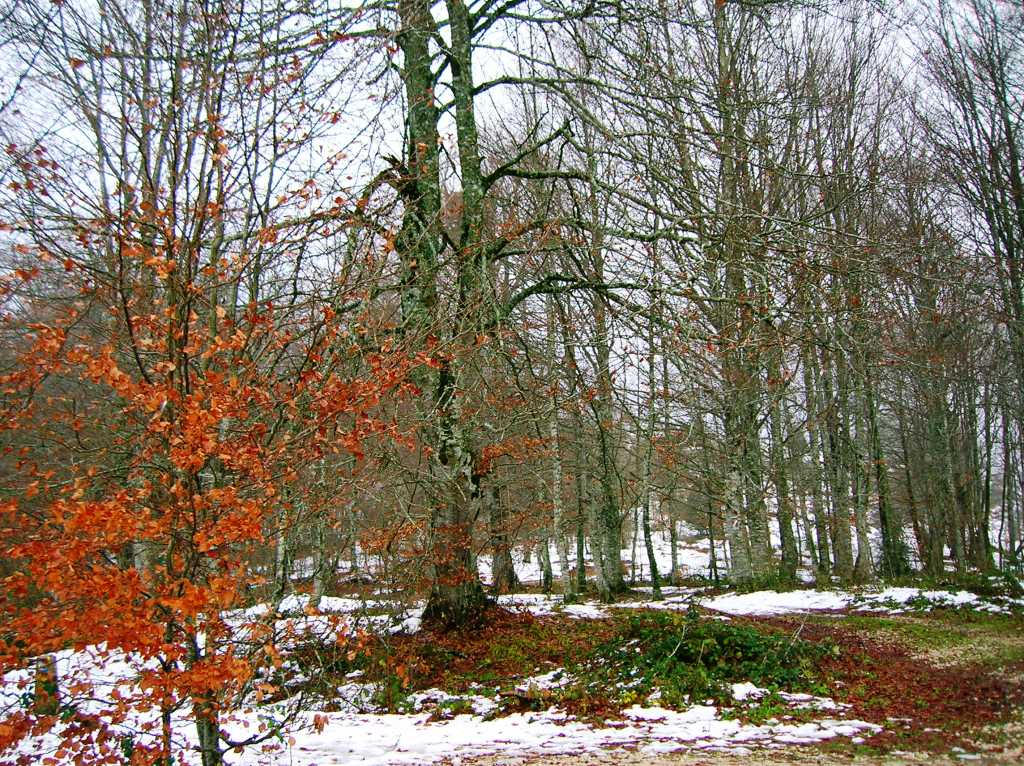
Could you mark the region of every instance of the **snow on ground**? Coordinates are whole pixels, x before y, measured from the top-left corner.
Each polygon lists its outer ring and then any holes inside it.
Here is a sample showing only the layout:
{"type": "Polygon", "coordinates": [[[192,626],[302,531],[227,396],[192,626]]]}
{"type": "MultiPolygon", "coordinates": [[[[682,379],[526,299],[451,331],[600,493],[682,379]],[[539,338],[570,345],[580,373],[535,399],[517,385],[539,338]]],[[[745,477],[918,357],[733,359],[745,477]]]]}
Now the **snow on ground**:
{"type": "Polygon", "coordinates": [[[840,610],[849,606],[852,598],[849,594],[830,591],[799,590],[786,592],[764,591],[739,594],[727,594],[702,601],[702,607],[733,615],[768,616],[796,612],[840,610]]]}
{"type": "Polygon", "coordinates": [[[637,747],[644,752],[667,752],[687,749],[749,752],[749,746],[807,744],[840,736],[851,737],[874,734],[881,728],[862,721],[829,718],[809,723],[779,722],[753,725],[722,717],[718,708],[697,704],[682,713],[658,707],[634,706],[623,712],[627,720],[606,722],[606,726],[591,726],[571,719],[554,707],[544,712],[515,714],[490,720],[474,715],[460,715],[447,720],[429,721],[429,715],[373,715],[329,714],[322,732],[305,731],[294,735],[295,743],[279,753],[236,760],[240,764],[267,764],[297,766],[332,766],[357,762],[369,766],[387,766],[393,764],[420,764],[491,754],[511,757],[591,752],[619,746],[637,747]]]}
{"type": "MultiPolygon", "coordinates": [[[[911,611],[927,611],[937,608],[968,608],[985,612],[1008,613],[1014,609],[1024,608],[1024,599],[986,599],[966,591],[925,590],[907,587],[889,587],[879,591],[848,592],[831,590],[760,591],[748,593],[730,593],[704,598],[702,588],[664,587],[662,601],[638,600],[624,601],[609,605],[586,602],[565,604],[560,595],[530,594],[516,594],[499,596],[498,603],[507,608],[528,612],[536,616],[560,614],[583,619],[599,619],[609,617],[612,609],[652,609],[684,612],[698,606],[726,615],[771,616],[794,613],[842,611],[847,610],[896,614],[911,611]]],[[[637,588],[641,593],[650,594],[650,588],[637,588]]]]}
{"type": "Polygon", "coordinates": [[[849,592],[829,590],[760,591],[748,593],[731,593],[703,598],[703,588],[664,587],[662,601],[649,601],[650,588],[635,589],[646,594],[646,599],[617,602],[612,605],[601,605],[591,602],[565,604],[560,595],[530,594],[515,594],[499,596],[498,603],[506,608],[528,612],[536,616],[559,614],[581,619],[600,619],[609,617],[612,609],[652,609],[684,612],[698,606],[726,615],[771,616],[794,613],[839,611],[848,610],[897,614],[909,611],[927,611],[937,608],[964,608],[997,613],[1008,613],[1013,609],[1024,608],[1024,599],[986,599],[966,591],[925,590],[906,587],[891,587],[878,591],[849,592]]]}
{"type": "MultiPolygon", "coordinates": [[[[803,724],[773,719],[762,725],[743,724],[710,705],[696,705],[679,712],[652,705],[632,707],[624,711],[624,720],[605,721],[602,725],[583,724],[553,707],[544,712],[494,717],[498,704],[488,696],[457,697],[435,688],[409,696],[410,709],[421,712],[400,715],[372,713],[373,687],[354,680],[339,690],[339,697],[350,702],[339,712],[301,714],[295,726],[269,742],[269,748],[250,748],[228,759],[236,766],[336,766],[356,762],[370,766],[431,763],[488,754],[512,757],[589,752],[626,745],[644,752],[665,752],[685,749],[748,752],[750,746],[806,744],[836,737],[855,737],[880,731],[880,727],[863,721],[828,718],[803,724]],[[438,716],[445,710],[473,710],[459,715],[438,716]]],[[[61,657],[62,669],[91,667],[94,677],[103,682],[101,687],[110,689],[132,676],[130,663],[102,664],[100,657],[80,652],[61,657]]],[[[237,716],[223,724],[233,738],[242,739],[284,714],[272,704],[237,716]]],[[[199,762],[194,731],[187,709],[174,713],[177,764],[196,766],[199,762]]],[[[71,765],[72,759],[59,757],[57,736],[51,734],[22,742],[14,756],[21,755],[40,760],[52,754],[55,766],[71,765]]],[[[570,681],[561,669],[523,680],[519,687],[527,692],[555,688],[570,681]]],[[[831,699],[791,694],[793,710],[810,707],[825,711],[842,710],[831,699]]],[[[4,678],[3,699],[7,705],[17,705],[22,692],[13,673],[4,678]]],[[[748,684],[735,686],[736,700],[754,700],[768,692],[748,684]]],[[[143,719],[132,716],[118,728],[126,735],[139,729],[143,719]]]]}
{"type": "MultiPolygon", "coordinates": [[[[706,576],[708,572],[710,549],[706,538],[688,544],[681,539],[677,547],[677,563],[683,572],[706,576]]],[[[539,583],[542,579],[542,566],[536,548],[529,552],[529,561],[525,560],[527,554],[524,548],[514,548],[511,553],[515,570],[521,583],[539,583]]],[[[620,550],[620,557],[631,568],[635,562],[636,576],[639,580],[649,579],[649,564],[643,539],[638,539],[635,554],[632,546],[620,550]]],[[[665,576],[671,569],[671,546],[666,533],[656,532],[654,536],[655,558],[660,572],[665,576]]],[[[492,583],[492,560],[489,554],[483,553],[478,556],[478,571],[483,582],[492,583]]],[[[560,578],[562,573],[557,547],[553,540],[548,543],[553,577],[560,578]]],[[[575,542],[571,541],[566,560],[571,571],[577,568],[575,542]]],[[[681,537],[695,537],[697,532],[680,523],[681,537]]],[[[589,569],[593,564],[588,547],[584,563],[589,569]]]]}
{"type": "MultiPolygon", "coordinates": [[[[684,749],[745,751],[752,746],[776,746],[809,743],[835,737],[861,738],[878,730],[873,724],[841,719],[846,707],[830,699],[803,694],[777,693],[790,708],[817,711],[824,719],[799,724],[782,716],[759,725],[741,723],[715,707],[699,704],[678,712],[659,707],[655,698],[625,711],[625,719],[594,726],[571,719],[555,708],[539,713],[499,716],[493,689],[458,698],[438,688],[416,693],[408,699],[408,715],[376,714],[377,690],[354,673],[338,691],[337,711],[318,713],[309,710],[298,715],[300,726],[273,739],[274,752],[253,748],[228,759],[236,766],[326,766],[354,762],[370,765],[422,764],[487,754],[515,757],[587,752],[625,746],[652,753],[684,749]],[[312,724],[318,715],[319,731],[312,724]]],[[[538,615],[562,614],[579,619],[600,619],[624,608],[650,608],[686,611],[698,605],[723,615],[769,615],[833,610],[900,611],[950,607],[1003,611],[1024,606],[1024,599],[995,601],[967,592],[896,588],[856,593],[831,590],[764,591],[703,597],[706,589],[666,587],[663,602],[637,600],[608,606],[592,603],[564,604],[559,596],[520,594],[499,597],[500,605],[538,615]]],[[[396,603],[383,599],[323,598],[315,611],[306,596],[291,596],[272,610],[268,605],[228,614],[228,622],[243,632],[248,621],[271,619],[282,634],[301,637],[364,625],[390,632],[418,630],[422,606],[396,603]]],[[[138,662],[97,649],[58,654],[58,672],[62,686],[87,677],[96,683],[93,697],[80,711],[102,714],[117,690],[130,694],[141,669],[138,662]]],[[[28,670],[5,674],[0,685],[0,715],[27,706],[33,682],[28,670]]],[[[182,766],[197,765],[194,729],[187,706],[173,715],[182,766]]],[[[273,706],[260,706],[225,724],[227,730],[237,735],[254,732],[284,713],[273,706]]],[[[560,669],[522,680],[516,687],[524,693],[557,687],[572,680],[560,669]]],[[[57,752],[58,740],[51,734],[23,742],[17,753],[38,761],[57,752]]],[[[755,704],[771,692],[748,683],[733,685],[733,695],[739,705],[755,704]]],[[[118,727],[126,734],[157,723],[155,714],[135,713],[118,727]]],[[[54,766],[70,766],[70,758],[57,759],[54,766]]]]}
{"type": "Polygon", "coordinates": [[[348,617],[347,628],[352,629],[369,629],[394,633],[413,633],[419,630],[423,608],[422,604],[411,605],[384,599],[364,599],[322,596],[314,610],[311,606],[311,598],[307,595],[297,594],[289,596],[282,600],[278,608],[279,612],[286,615],[304,615],[298,620],[307,622],[311,621],[310,611],[320,614],[331,615],[344,615],[348,617]]]}
{"type": "Polygon", "coordinates": [[[703,601],[701,605],[712,610],[733,615],[768,616],[799,612],[830,611],[853,609],[857,611],[884,612],[895,614],[907,611],[926,611],[934,608],[967,607],[982,611],[1008,613],[1012,607],[1024,607],[1024,599],[1008,599],[988,600],[966,591],[943,591],[901,587],[889,587],[880,591],[859,593],[835,591],[797,590],[788,592],[764,591],[740,594],[726,594],[703,601]]]}
{"type": "MultiPolygon", "coordinates": [[[[809,709],[838,711],[850,709],[851,705],[844,703],[838,703],[830,698],[816,696],[804,693],[791,693],[782,691],[775,693],[793,708],[798,709],[809,709]]],[[[732,696],[736,701],[758,700],[773,693],[768,689],[761,688],[749,682],[732,683],[732,696]]]]}
{"type": "Polygon", "coordinates": [[[556,668],[556,669],[544,674],[533,676],[525,679],[516,686],[516,690],[521,693],[530,693],[538,691],[561,688],[569,685],[574,682],[574,678],[566,672],[564,668],[556,668]]]}
{"type": "MultiPolygon", "coordinates": [[[[871,592],[798,590],[794,591],[757,591],[753,593],[731,593],[705,598],[700,595],[707,589],[666,587],[662,589],[665,598],[661,601],[640,600],[622,601],[607,605],[590,602],[564,604],[561,596],[536,593],[520,593],[498,597],[498,603],[507,608],[526,611],[537,616],[563,614],[579,619],[599,620],[611,615],[610,609],[664,609],[672,611],[683,611],[699,606],[726,614],[757,616],[819,611],[880,611],[896,614],[907,611],[927,611],[932,609],[965,607],[982,611],[1008,613],[1015,608],[1024,608],[1024,599],[986,599],[967,591],[933,591],[916,588],[892,588],[871,592]]],[[[650,593],[650,588],[637,588],[641,592],[650,593]]]]}
{"type": "Polygon", "coordinates": [[[224,619],[232,629],[235,640],[246,640],[255,624],[262,626],[272,623],[277,642],[285,647],[307,640],[315,640],[325,643],[335,642],[343,635],[363,631],[394,634],[418,632],[424,607],[421,603],[412,605],[395,601],[323,596],[315,608],[309,595],[294,594],[285,597],[275,606],[265,603],[224,613],[224,619]]]}
{"type": "Polygon", "coordinates": [[[538,594],[510,594],[499,596],[497,600],[499,605],[512,610],[529,612],[535,616],[546,616],[554,614],[561,614],[580,619],[601,619],[609,616],[608,611],[594,603],[564,603],[561,596],[538,594]]]}
{"type": "MultiPolygon", "coordinates": [[[[155,745],[159,740],[160,715],[156,708],[137,709],[133,706],[115,721],[111,721],[110,714],[117,699],[130,700],[139,699],[140,691],[137,680],[142,672],[155,669],[155,661],[144,665],[137,657],[127,656],[121,651],[108,651],[102,644],[77,651],[68,650],[55,653],[57,675],[60,685],[59,698],[62,705],[70,705],[79,714],[85,717],[95,716],[105,720],[115,736],[143,745],[155,745]]],[[[47,756],[52,756],[54,766],[69,765],[75,761],[69,753],[60,753],[61,741],[57,735],[67,727],[59,721],[51,732],[21,741],[14,752],[0,752],[0,763],[18,763],[18,756],[27,757],[24,762],[43,762],[47,756]],[[4,756],[14,756],[9,761],[4,756]]],[[[4,673],[0,687],[0,719],[31,706],[34,678],[32,671],[24,669],[4,673]]],[[[174,737],[177,745],[186,748],[193,746],[195,734],[190,718],[191,708],[186,705],[172,714],[174,731],[183,735],[174,737]]]]}
{"type": "MultiPolygon", "coordinates": [[[[856,737],[878,731],[874,724],[833,718],[804,723],[771,720],[762,725],[744,724],[705,704],[677,712],[658,707],[653,697],[646,706],[635,706],[625,711],[625,719],[594,726],[577,721],[555,708],[539,713],[496,716],[498,703],[484,693],[458,698],[438,688],[416,693],[407,700],[411,713],[400,716],[374,713],[376,689],[353,674],[338,691],[339,710],[325,713],[301,712],[297,724],[269,741],[273,749],[250,748],[228,759],[236,766],[329,766],[356,762],[369,765],[428,764],[442,760],[488,754],[508,756],[589,752],[623,746],[651,753],[686,749],[746,752],[749,747],[809,743],[835,737],[856,737]]],[[[103,715],[110,707],[116,689],[129,693],[141,668],[129,658],[88,650],[62,653],[57,658],[62,688],[74,679],[89,678],[96,685],[90,703],[79,710],[103,715]]],[[[582,619],[608,616],[605,608],[592,604],[561,605],[560,599],[532,594],[503,597],[502,604],[544,615],[558,611],[582,619]]],[[[257,707],[223,723],[226,731],[236,738],[247,736],[279,720],[285,711],[271,704],[257,707]]],[[[176,748],[182,766],[198,765],[194,727],[187,706],[173,713],[176,748]]],[[[28,670],[5,674],[0,690],[0,705],[6,714],[24,706],[33,681],[28,670]]],[[[326,616],[312,613],[308,600],[298,597],[283,602],[287,616],[272,615],[272,619],[286,621],[297,636],[310,634],[298,624],[307,620],[318,629],[326,616]]],[[[116,728],[126,736],[132,735],[138,744],[156,740],[156,714],[134,712],[116,728]],[[150,734],[137,734],[148,724],[150,734]]],[[[334,598],[321,601],[324,611],[344,616],[392,608],[390,603],[334,598]]],[[[14,754],[37,760],[60,753],[56,732],[23,741],[14,754]]],[[[782,698],[794,708],[811,708],[833,716],[842,708],[831,700],[801,694],[782,698]]],[[[569,680],[561,669],[523,680],[518,687],[527,691],[555,688],[569,680]]],[[[671,588],[663,608],[689,608],[694,589],[671,588]]],[[[386,614],[369,616],[391,619],[380,627],[416,629],[418,617],[407,610],[398,612],[399,623],[386,614]]],[[[756,700],[767,691],[737,686],[733,691],[737,700],[756,700]]],[[[243,618],[269,617],[269,607],[246,610],[243,618]]],[[[71,755],[53,760],[54,766],[71,766],[71,755]]],[[[231,616],[244,625],[242,613],[231,616]]]]}
{"type": "Polygon", "coordinates": [[[634,589],[644,594],[644,600],[618,602],[614,605],[618,608],[635,608],[677,611],[686,611],[692,606],[697,606],[699,602],[699,595],[706,589],[700,588],[689,588],[670,586],[665,586],[661,588],[663,599],[659,601],[651,601],[652,589],[648,587],[642,587],[634,589]]]}

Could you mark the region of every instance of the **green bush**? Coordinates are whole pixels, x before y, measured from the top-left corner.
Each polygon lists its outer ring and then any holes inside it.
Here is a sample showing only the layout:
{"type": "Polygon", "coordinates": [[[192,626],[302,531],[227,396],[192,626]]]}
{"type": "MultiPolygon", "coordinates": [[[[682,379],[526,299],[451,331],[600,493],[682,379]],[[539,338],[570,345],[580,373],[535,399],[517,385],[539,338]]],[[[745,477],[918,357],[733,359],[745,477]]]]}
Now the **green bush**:
{"type": "Polygon", "coordinates": [[[617,704],[628,704],[643,700],[657,690],[660,694],[659,705],[679,708],[709,699],[725,703],[731,700],[730,683],[746,681],[771,689],[816,690],[815,661],[832,648],[780,634],[760,632],[754,628],[700,618],[695,611],[683,616],[667,612],[635,613],[623,618],[620,629],[612,639],[601,644],[571,670],[579,688],[566,693],[602,696],[617,704]]]}

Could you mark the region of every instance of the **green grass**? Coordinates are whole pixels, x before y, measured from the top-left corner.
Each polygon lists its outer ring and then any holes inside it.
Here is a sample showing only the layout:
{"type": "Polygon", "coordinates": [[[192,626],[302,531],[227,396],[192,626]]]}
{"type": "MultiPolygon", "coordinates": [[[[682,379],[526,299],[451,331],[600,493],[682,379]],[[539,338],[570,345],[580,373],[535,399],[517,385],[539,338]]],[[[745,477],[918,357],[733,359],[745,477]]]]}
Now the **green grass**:
{"type": "MultiPolygon", "coordinates": [[[[843,626],[876,637],[891,636],[911,652],[932,657],[938,660],[945,656],[954,664],[979,663],[986,666],[997,667],[1024,662],[1024,621],[1020,616],[990,613],[964,609],[956,610],[943,609],[921,614],[884,616],[852,614],[838,619],[843,626]]],[[[834,622],[836,618],[817,615],[814,620],[820,622],[834,622]]]]}

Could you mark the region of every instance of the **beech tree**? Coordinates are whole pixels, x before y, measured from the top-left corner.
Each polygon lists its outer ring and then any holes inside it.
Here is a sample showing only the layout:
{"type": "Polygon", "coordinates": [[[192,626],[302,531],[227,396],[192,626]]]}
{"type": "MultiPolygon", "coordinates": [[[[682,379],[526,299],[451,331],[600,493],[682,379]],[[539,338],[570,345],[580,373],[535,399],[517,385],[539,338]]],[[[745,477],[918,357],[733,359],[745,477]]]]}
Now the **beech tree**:
{"type": "MultiPolygon", "coordinates": [[[[362,303],[360,255],[346,234],[358,210],[339,185],[340,154],[320,152],[317,142],[336,129],[340,34],[324,38],[320,26],[351,15],[321,15],[308,24],[309,6],[204,6],[155,0],[140,3],[16,4],[6,22],[18,32],[7,53],[20,58],[25,73],[4,114],[6,153],[3,226],[12,276],[3,283],[4,330],[9,341],[2,386],[6,484],[3,500],[3,616],[2,667],[20,667],[33,656],[92,645],[100,660],[121,658],[131,675],[111,692],[72,678],[60,710],[16,711],[5,719],[3,748],[26,734],[55,727],[83,757],[102,760],[123,749],[127,735],[137,762],[167,761],[182,745],[173,732],[174,713],[190,707],[204,766],[220,763],[225,751],[274,735],[266,730],[236,740],[221,727],[223,717],[245,701],[274,692],[267,681],[280,654],[273,619],[232,618],[232,609],[249,603],[263,576],[254,566],[259,551],[298,521],[323,512],[315,494],[296,498],[315,466],[344,454],[361,456],[364,442],[396,427],[377,418],[382,400],[396,392],[410,364],[379,348],[354,369],[345,360],[362,303]],[[96,721],[79,702],[94,693],[111,728],[92,740],[96,721]],[[343,279],[320,280],[328,255],[343,279]]],[[[335,503],[350,489],[336,481],[330,497],[335,503]]]]}
{"type": "Polygon", "coordinates": [[[584,177],[579,169],[528,167],[528,160],[538,152],[564,144],[566,128],[539,120],[530,124],[509,158],[488,162],[482,158],[478,101],[489,90],[505,87],[539,87],[562,75],[555,65],[553,76],[505,74],[476,83],[477,53],[490,35],[508,34],[507,25],[553,24],[577,13],[573,8],[531,7],[528,3],[496,4],[491,2],[434,4],[426,0],[402,0],[396,4],[397,26],[394,37],[402,53],[400,68],[405,96],[404,155],[388,178],[401,199],[401,222],[393,241],[400,264],[401,323],[406,338],[440,345],[437,368],[419,382],[424,393],[422,435],[429,461],[429,548],[433,552],[431,592],[425,615],[449,625],[473,622],[483,613],[484,597],[475,568],[472,546],[473,523],[487,497],[480,468],[483,445],[473,438],[465,417],[471,396],[463,384],[463,368],[474,348],[489,341],[524,300],[546,292],[581,288],[587,280],[556,273],[542,274],[509,294],[498,295],[495,288],[496,264],[511,256],[527,236],[552,224],[546,212],[492,233],[486,227],[487,206],[504,180],[518,178],[542,183],[556,179],[584,177]],[[451,231],[444,228],[441,125],[444,113],[452,114],[456,164],[451,169],[458,187],[458,221],[451,231]]]}
{"type": "MultiPolygon", "coordinates": [[[[221,719],[249,699],[275,692],[268,680],[289,637],[276,630],[272,611],[269,621],[230,612],[251,599],[249,589],[261,579],[250,563],[253,551],[264,544],[265,529],[295,508],[288,495],[308,466],[339,449],[358,453],[370,433],[388,429],[372,415],[381,398],[394,392],[408,366],[379,357],[364,377],[340,377],[330,361],[292,367],[292,353],[325,360],[340,330],[336,321],[314,316],[279,324],[270,309],[251,309],[232,321],[223,319],[213,335],[199,316],[181,317],[163,297],[147,299],[145,313],[129,312],[132,340],[125,325],[110,327],[100,338],[87,331],[84,308],[75,306],[26,324],[27,337],[13,371],[5,374],[4,444],[16,456],[2,509],[3,557],[18,567],[5,577],[2,607],[7,630],[0,651],[4,668],[18,667],[32,657],[70,647],[94,647],[96,663],[127,661],[133,673],[112,690],[95,687],[88,677],[64,679],[62,707],[37,718],[20,711],[5,718],[3,748],[25,734],[57,726],[67,745],[97,759],[123,750],[126,735],[143,763],[170,757],[182,745],[172,730],[172,714],[190,705],[204,766],[219,763],[225,751],[275,735],[265,730],[239,740],[224,734],[221,719]],[[99,431],[84,414],[113,400],[120,410],[114,433],[99,431]],[[117,349],[134,344],[147,352],[147,377],[134,373],[117,349]],[[90,697],[113,728],[100,727],[98,743],[88,716],[77,707],[90,697]],[[296,334],[316,337],[311,345],[295,343],[296,334]],[[267,354],[289,361],[268,365],[267,354]],[[167,341],[189,337],[183,347],[167,341]]],[[[113,285],[95,285],[77,267],[66,280],[86,303],[117,308],[113,285]]],[[[180,283],[194,296],[206,296],[216,282],[238,278],[225,266],[211,278],[180,283]]]]}

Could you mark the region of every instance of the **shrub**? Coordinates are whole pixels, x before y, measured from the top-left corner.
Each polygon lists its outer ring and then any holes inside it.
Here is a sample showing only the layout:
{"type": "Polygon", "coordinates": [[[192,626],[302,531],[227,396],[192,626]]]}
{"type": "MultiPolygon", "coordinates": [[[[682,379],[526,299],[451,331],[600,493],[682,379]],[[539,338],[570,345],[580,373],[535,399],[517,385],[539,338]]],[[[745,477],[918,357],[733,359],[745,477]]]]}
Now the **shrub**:
{"type": "Polygon", "coordinates": [[[731,701],[730,683],[745,681],[773,689],[816,690],[815,662],[831,648],[778,633],[763,633],[751,627],[700,618],[695,611],[683,616],[666,612],[643,612],[623,617],[620,629],[614,637],[598,646],[571,671],[578,680],[575,689],[565,691],[568,696],[604,697],[617,704],[627,704],[645,699],[656,691],[660,694],[659,703],[669,707],[683,707],[690,703],[710,699],[722,702],[731,701]]]}

